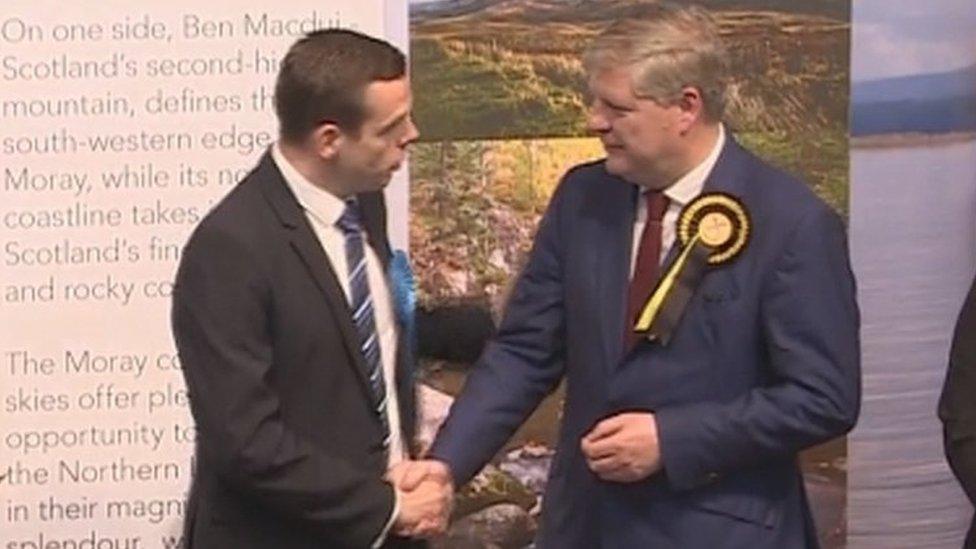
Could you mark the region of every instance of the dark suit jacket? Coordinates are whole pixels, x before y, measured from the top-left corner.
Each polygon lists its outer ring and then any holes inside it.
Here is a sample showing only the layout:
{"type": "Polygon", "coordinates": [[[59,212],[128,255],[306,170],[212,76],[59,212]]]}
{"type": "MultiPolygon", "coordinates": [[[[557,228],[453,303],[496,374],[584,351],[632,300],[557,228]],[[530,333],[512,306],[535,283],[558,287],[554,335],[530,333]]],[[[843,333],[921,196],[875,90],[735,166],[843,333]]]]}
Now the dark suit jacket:
{"type": "Polygon", "coordinates": [[[528,263],[517,284],[495,340],[488,345],[435,442],[431,454],[448,462],[459,482],[465,482],[489,459],[545,394],[565,375],[567,390],[563,420],[544,500],[539,548],[715,548],[782,549],[818,545],[797,462],[798,451],[844,433],[852,427],[859,412],[860,382],[858,333],[859,319],[843,221],[804,185],[744,151],[730,138],[704,188],[736,195],[750,212],[753,233],[748,247],[732,263],[709,270],[691,299],[668,347],[644,340],[625,355],[622,343],[637,187],[606,172],[602,161],[577,167],[562,180],[540,225],[528,263]],[[605,416],[636,410],[656,413],[664,471],[636,484],[602,482],[589,471],[580,450],[580,438],[605,416]]]}
{"type": "MultiPolygon", "coordinates": [[[[957,321],[951,349],[948,371],[940,401],[938,412],[944,426],[945,451],[950,465],[971,502],[976,503],[976,280],[974,280],[957,321]]],[[[968,533],[965,548],[976,549],[976,520],[974,520],[968,533]]]]}
{"type": "MultiPolygon", "coordinates": [[[[269,154],[201,223],[186,245],[177,277],[173,301],[173,327],[198,431],[195,474],[187,512],[186,531],[187,548],[364,548],[374,541],[389,518],[395,502],[392,488],[382,480],[388,463],[382,446],[381,422],[371,406],[362,355],[345,295],[317,238],[269,154]]],[[[381,194],[359,196],[370,243],[385,264],[390,256],[381,194]]],[[[405,442],[412,440],[415,426],[415,404],[410,356],[399,356],[396,380],[405,442]]],[[[391,539],[389,547],[406,543],[391,539]]]]}

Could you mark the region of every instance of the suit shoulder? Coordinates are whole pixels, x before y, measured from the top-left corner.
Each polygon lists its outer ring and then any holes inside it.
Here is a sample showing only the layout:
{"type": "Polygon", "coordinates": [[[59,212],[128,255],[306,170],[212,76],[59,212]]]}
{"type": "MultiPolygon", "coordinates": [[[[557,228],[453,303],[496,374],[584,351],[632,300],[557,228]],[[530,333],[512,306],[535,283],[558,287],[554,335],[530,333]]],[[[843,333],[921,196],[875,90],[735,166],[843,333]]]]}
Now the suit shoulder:
{"type": "Polygon", "coordinates": [[[605,196],[608,189],[621,190],[633,188],[633,184],[607,172],[605,158],[593,161],[579,164],[569,169],[561,180],[554,195],[563,194],[581,198],[586,201],[598,201],[605,196]]]}
{"type": "Polygon", "coordinates": [[[610,176],[605,168],[605,160],[601,159],[575,165],[568,170],[562,179],[561,185],[572,186],[586,186],[610,176]]]}
{"type": "Polygon", "coordinates": [[[749,194],[752,198],[750,206],[775,222],[787,225],[794,225],[811,216],[840,217],[837,213],[824,199],[817,195],[809,184],[798,177],[770,163],[747,151],[750,167],[748,180],[749,194]]]}
{"type": "Polygon", "coordinates": [[[235,243],[246,246],[250,243],[260,241],[259,235],[261,227],[267,226],[265,221],[269,213],[259,188],[258,181],[252,173],[239,183],[208,212],[193,231],[187,243],[187,248],[198,246],[205,242],[216,240],[235,243]]]}
{"type": "Polygon", "coordinates": [[[605,169],[605,159],[599,159],[582,163],[575,165],[568,170],[565,177],[567,178],[571,177],[578,178],[605,176],[607,173],[605,169]]]}

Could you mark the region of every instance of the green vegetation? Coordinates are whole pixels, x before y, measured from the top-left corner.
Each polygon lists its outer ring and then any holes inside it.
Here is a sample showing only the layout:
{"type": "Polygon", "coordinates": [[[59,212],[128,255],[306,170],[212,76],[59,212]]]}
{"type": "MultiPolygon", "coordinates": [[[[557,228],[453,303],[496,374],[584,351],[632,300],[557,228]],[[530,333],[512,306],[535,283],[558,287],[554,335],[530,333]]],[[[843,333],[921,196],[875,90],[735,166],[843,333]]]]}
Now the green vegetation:
{"type": "Polygon", "coordinates": [[[496,58],[461,47],[451,47],[435,40],[415,40],[412,46],[416,117],[424,140],[440,140],[452,138],[472,138],[484,135],[510,136],[575,135],[583,131],[583,106],[578,94],[537,74],[531,64],[517,59],[496,58]]]}
{"type": "MultiPolygon", "coordinates": [[[[611,19],[627,12],[637,2],[630,0],[567,3],[542,0],[496,3],[468,15],[417,20],[413,23],[411,53],[416,118],[423,142],[415,147],[412,162],[411,247],[423,299],[499,298],[528,250],[537,222],[559,177],[572,165],[603,156],[598,142],[585,137],[585,75],[579,58],[585,43],[611,19]]],[[[849,27],[843,0],[834,1],[820,14],[800,13],[764,0],[744,0],[738,3],[714,4],[714,13],[729,47],[733,67],[727,118],[745,146],[807,182],[821,196],[843,215],[847,215],[848,143],[847,138],[849,27]]]]}

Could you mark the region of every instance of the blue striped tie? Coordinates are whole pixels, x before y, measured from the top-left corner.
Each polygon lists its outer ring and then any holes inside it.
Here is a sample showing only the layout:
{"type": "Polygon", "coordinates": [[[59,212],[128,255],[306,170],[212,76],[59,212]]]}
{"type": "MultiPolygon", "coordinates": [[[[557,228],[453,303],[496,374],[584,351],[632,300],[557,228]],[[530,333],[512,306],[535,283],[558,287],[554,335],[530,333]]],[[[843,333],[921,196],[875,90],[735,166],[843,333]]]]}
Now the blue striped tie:
{"type": "Polygon", "coordinates": [[[335,225],[345,234],[345,249],[349,272],[348,278],[354,322],[367,369],[366,373],[373,395],[373,406],[380,419],[383,429],[383,446],[388,449],[391,437],[387,412],[387,398],[385,382],[382,367],[380,344],[375,322],[373,302],[370,293],[363,243],[363,235],[359,207],[357,201],[349,200],[343,213],[335,225]]]}

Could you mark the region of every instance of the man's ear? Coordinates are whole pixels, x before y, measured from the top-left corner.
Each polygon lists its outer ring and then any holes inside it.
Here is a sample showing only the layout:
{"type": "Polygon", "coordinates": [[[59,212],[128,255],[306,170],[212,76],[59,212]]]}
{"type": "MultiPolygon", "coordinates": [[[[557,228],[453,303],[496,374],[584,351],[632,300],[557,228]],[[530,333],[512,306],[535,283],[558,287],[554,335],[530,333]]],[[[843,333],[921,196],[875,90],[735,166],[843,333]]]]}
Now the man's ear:
{"type": "Polygon", "coordinates": [[[676,104],[679,109],[678,122],[679,129],[682,134],[686,133],[698,123],[704,120],[705,116],[705,109],[703,97],[699,88],[692,86],[686,86],[681,89],[681,94],[676,104]]]}
{"type": "Polygon", "coordinates": [[[345,135],[339,126],[331,122],[324,122],[314,129],[309,138],[313,147],[316,152],[322,159],[329,160],[333,159],[337,154],[345,139],[345,135]]]}

